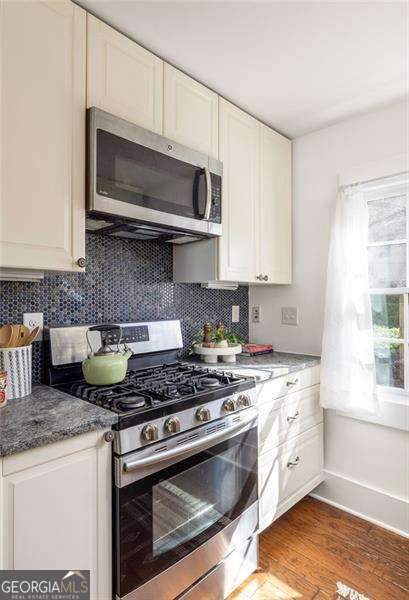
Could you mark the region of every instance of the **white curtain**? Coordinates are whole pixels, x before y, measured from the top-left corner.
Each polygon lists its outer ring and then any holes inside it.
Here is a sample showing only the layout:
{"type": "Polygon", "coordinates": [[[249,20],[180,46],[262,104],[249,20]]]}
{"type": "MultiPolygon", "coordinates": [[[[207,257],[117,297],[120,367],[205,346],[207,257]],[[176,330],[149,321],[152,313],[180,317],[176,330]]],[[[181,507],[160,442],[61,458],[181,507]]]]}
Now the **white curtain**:
{"type": "Polygon", "coordinates": [[[328,263],[325,314],[323,338],[321,382],[321,406],[351,413],[366,415],[377,413],[377,403],[375,393],[375,375],[371,308],[369,290],[367,250],[368,228],[368,215],[367,206],[361,186],[355,185],[341,188],[338,196],[331,235],[328,263]]]}

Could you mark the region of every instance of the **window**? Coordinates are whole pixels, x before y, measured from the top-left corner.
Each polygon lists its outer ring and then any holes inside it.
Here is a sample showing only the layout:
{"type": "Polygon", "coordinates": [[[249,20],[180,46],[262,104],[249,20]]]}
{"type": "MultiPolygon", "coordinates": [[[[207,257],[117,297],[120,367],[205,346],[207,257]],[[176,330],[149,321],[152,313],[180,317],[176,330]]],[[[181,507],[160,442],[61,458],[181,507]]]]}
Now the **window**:
{"type": "Polygon", "coordinates": [[[371,182],[365,186],[365,194],[368,204],[369,227],[368,236],[368,263],[371,294],[375,353],[376,377],[378,385],[409,391],[409,372],[408,368],[409,352],[409,330],[408,307],[409,283],[409,243],[408,239],[409,205],[409,196],[408,189],[409,173],[405,175],[371,182]]]}

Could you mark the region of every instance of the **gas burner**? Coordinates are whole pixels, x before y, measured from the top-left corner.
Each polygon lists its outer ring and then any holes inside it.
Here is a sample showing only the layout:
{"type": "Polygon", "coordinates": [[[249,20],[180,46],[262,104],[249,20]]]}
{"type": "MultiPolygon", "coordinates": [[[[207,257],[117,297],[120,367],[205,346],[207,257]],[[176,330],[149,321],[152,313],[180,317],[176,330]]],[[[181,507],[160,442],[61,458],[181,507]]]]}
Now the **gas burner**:
{"type": "Polygon", "coordinates": [[[136,396],[131,396],[120,399],[119,403],[118,403],[120,407],[124,408],[125,410],[129,410],[143,407],[146,403],[146,399],[142,396],[134,395],[136,396]]]}
{"type": "Polygon", "coordinates": [[[183,383],[179,385],[178,390],[179,394],[184,395],[193,394],[196,392],[196,388],[195,384],[191,383],[183,383]]]}
{"type": "Polygon", "coordinates": [[[178,405],[182,411],[191,406],[193,411],[199,403],[218,400],[224,392],[226,396],[237,391],[252,387],[255,383],[246,383],[247,378],[238,376],[231,372],[217,371],[200,365],[178,362],[128,371],[123,382],[109,386],[99,386],[89,385],[83,380],[60,385],[60,389],[94,404],[98,405],[119,415],[117,428],[121,429],[137,423],[143,423],[154,415],[164,415],[177,414],[178,405]]]}
{"type": "Polygon", "coordinates": [[[200,379],[200,383],[203,387],[210,388],[217,387],[221,385],[220,380],[214,377],[204,377],[200,379]]]}

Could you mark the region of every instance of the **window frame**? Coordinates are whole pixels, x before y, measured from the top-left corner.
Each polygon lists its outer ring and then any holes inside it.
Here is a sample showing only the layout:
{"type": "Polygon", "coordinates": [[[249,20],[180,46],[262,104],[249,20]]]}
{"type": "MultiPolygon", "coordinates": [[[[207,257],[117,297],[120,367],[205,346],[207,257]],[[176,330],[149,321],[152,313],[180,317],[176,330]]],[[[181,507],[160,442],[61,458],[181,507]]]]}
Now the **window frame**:
{"type": "Polygon", "coordinates": [[[403,338],[387,338],[380,336],[374,336],[374,342],[378,341],[389,343],[393,342],[403,344],[404,368],[404,388],[376,384],[377,393],[382,397],[394,397],[398,399],[402,399],[406,397],[409,404],[409,367],[408,363],[409,359],[409,191],[407,173],[405,173],[397,177],[396,184],[397,188],[393,191],[393,178],[389,183],[385,182],[382,186],[382,179],[389,179],[388,177],[375,181],[368,182],[367,189],[364,189],[367,204],[376,200],[396,197],[405,194],[406,196],[405,216],[406,224],[406,237],[401,239],[378,242],[367,242],[367,248],[405,244],[406,272],[406,287],[382,288],[370,288],[370,296],[379,295],[390,295],[403,296],[403,338]],[[386,193],[376,192],[377,184],[380,188],[385,187],[391,188],[386,193]],[[404,181],[400,181],[401,177],[405,177],[404,181]],[[375,190],[370,190],[372,186],[375,190]]]}

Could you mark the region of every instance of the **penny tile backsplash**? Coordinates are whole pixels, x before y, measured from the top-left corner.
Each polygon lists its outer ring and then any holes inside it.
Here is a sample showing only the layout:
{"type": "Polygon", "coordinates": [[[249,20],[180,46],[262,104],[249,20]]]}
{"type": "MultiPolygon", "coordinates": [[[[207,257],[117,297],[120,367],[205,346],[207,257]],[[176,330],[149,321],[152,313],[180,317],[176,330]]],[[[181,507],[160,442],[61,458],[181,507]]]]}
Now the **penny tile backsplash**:
{"type": "MultiPolygon", "coordinates": [[[[44,325],[143,321],[150,320],[181,319],[183,337],[186,355],[194,334],[208,319],[213,322],[220,320],[244,339],[248,338],[248,287],[240,286],[237,291],[203,289],[199,284],[176,284],[172,282],[172,245],[163,242],[126,240],[95,234],[86,234],[86,249],[87,267],[85,273],[68,274],[64,273],[46,274],[43,281],[33,283],[19,282],[0,282],[0,323],[22,322],[23,312],[44,312],[44,325]],[[231,324],[231,305],[240,305],[240,323],[231,324]]],[[[43,367],[43,350],[41,342],[35,342],[33,349],[33,382],[41,382],[43,367]]]]}

